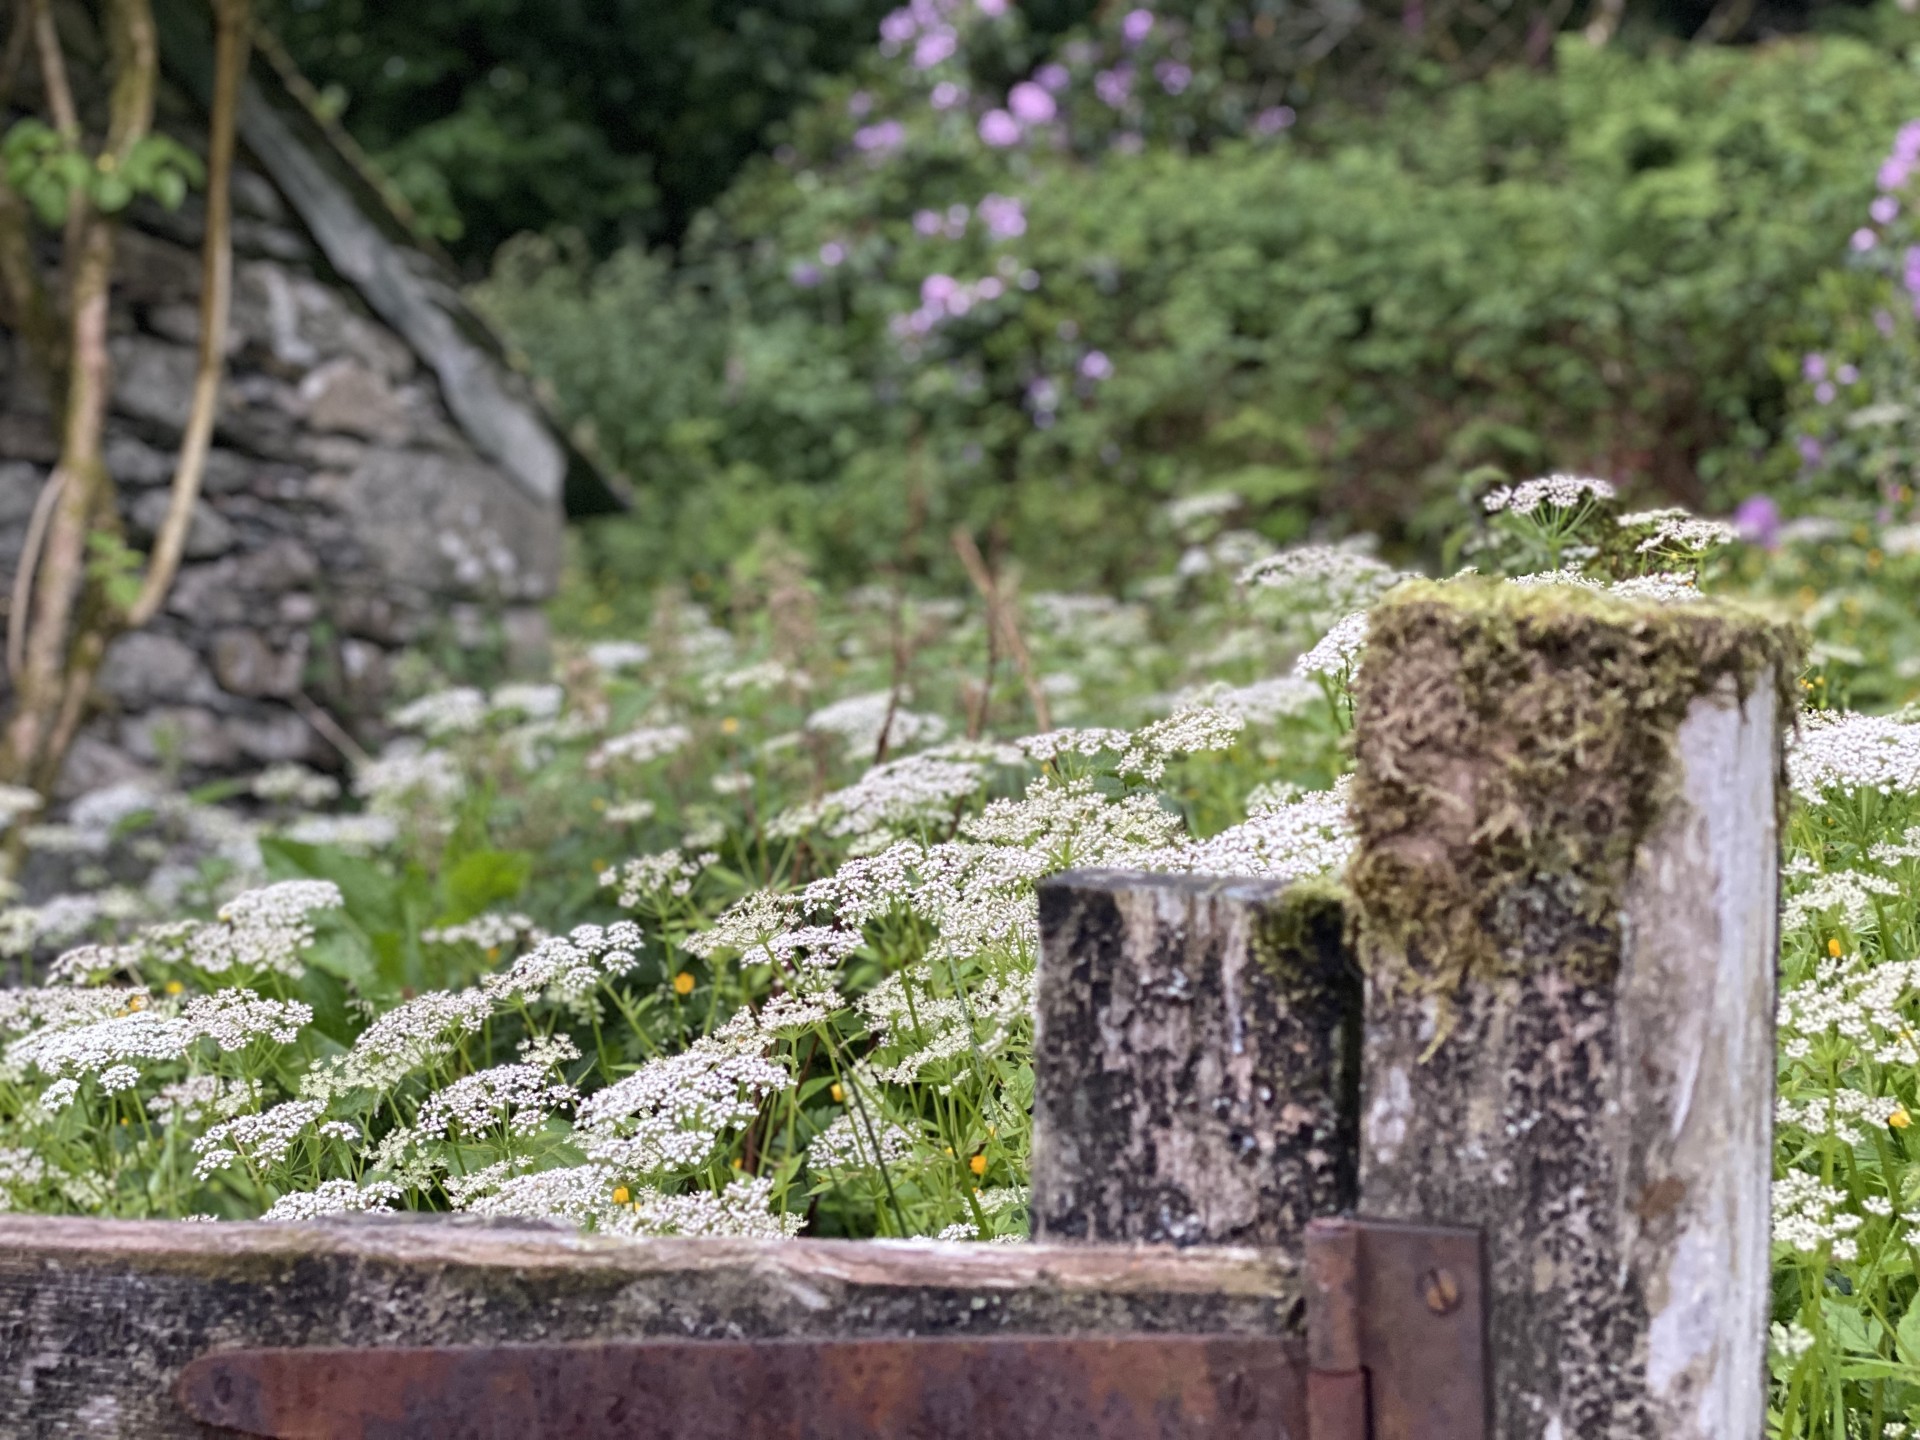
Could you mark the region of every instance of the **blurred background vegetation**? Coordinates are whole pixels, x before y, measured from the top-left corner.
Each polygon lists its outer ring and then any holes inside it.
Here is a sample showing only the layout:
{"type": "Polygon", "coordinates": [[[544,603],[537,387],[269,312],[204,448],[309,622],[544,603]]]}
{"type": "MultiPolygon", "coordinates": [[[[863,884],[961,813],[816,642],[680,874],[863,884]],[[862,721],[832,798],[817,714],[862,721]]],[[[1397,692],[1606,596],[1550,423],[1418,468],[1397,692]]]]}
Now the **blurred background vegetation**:
{"type": "Polygon", "coordinates": [[[633,513],[584,527],[564,622],[589,629],[630,627],[660,581],[722,599],[777,558],[844,586],[884,573],[957,581],[953,526],[1060,584],[1126,589],[1173,498],[1223,490],[1237,496],[1235,522],[1277,541],[1372,530],[1406,553],[1442,553],[1465,489],[1558,467],[1602,473],[1653,500],[1721,510],[1764,493],[1789,514],[1811,499],[1882,511],[1902,477],[1813,437],[1837,425],[1804,360],[1881,324],[1877,295],[1897,247],[1858,239],[1892,135],[1920,109],[1920,25],[1894,5],[1477,0],[1299,4],[1273,0],[1167,0],[1150,8],[1079,0],[922,0],[896,11],[875,0],[431,0],[401,8],[355,0],[274,0],[267,16],[334,113],[408,198],[587,444],[634,486],[633,513]]]}

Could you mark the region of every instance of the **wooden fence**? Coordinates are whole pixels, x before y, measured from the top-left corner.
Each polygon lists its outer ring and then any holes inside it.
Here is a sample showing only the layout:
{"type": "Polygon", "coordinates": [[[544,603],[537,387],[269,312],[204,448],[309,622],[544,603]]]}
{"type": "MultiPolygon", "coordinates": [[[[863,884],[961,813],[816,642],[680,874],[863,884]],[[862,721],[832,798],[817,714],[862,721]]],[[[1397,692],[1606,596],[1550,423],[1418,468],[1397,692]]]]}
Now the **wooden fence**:
{"type": "Polygon", "coordinates": [[[227,1433],[296,1435],[1288,1437],[1292,1440],[1612,1440],[1757,1440],[1763,1433],[1781,739],[1778,636],[1719,614],[1451,596],[1439,586],[1376,627],[1359,688],[1351,888],[1094,872],[1065,874],[1042,887],[1031,1243],[621,1241],[553,1229],[376,1217],[307,1225],[185,1225],[10,1217],[0,1238],[0,1435],[166,1437],[227,1433]]]}

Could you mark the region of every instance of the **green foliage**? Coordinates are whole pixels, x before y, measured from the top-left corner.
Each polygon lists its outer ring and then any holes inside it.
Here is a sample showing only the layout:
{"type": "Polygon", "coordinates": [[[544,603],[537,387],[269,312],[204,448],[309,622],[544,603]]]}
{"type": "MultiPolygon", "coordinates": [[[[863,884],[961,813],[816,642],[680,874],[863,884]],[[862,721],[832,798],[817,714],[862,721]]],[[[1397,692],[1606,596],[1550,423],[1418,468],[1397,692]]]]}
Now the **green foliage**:
{"type": "Polygon", "coordinates": [[[6,183],[26,200],[42,223],[55,228],[64,222],[73,193],[83,194],[94,208],[109,215],[121,211],[137,196],[148,195],[170,210],[180,206],[190,186],[205,183],[205,166],[198,156],[166,135],[147,135],[133,145],[123,163],[108,153],[93,158],[39,119],[28,117],[13,123],[0,145],[0,164],[4,164],[6,183]]]}
{"type": "Polygon", "coordinates": [[[1299,138],[1235,141],[1197,155],[1162,146],[1087,162],[1039,145],[997,151],[979,142],[970,113],[936,112],[904,81],[861,119],[826,105],[799,118],[792,162],[759,164],[692,233],[676,268],[634,250],[599,264],[547,243],[507,251],[481,297],[642,495],[633,520],[602,525],[587,550],[606,571],[719,576],[765,526],[792,536],[831,573],[860,574],[878,559],[936,568],[948,526],[990,528],[1023,558],[1066,580],[1116,583],[1137,565],[1153,505],[1216,486],[1244,496],[1248,521],[1277,541],[1319,526],[1379,528],[1392,540],[1437,543],[1463,478],[1489,463],[1513,474],[1576,465],[1693,502],[1744,494],[1781,431],[1788,397],[1780,359],[1866,203],[1885,138],[1920,105],[1920,81],[1899,47],[1834,39],[1642,59],[1568,42],[1553,73],[1510,71],[1441,96],[1409,95],[1376,114],[1329,114],[1299,138]],[[904,329],[942,278],[1001,291],[919,330],[904,329]],[[905,138],[883,156],[858,150],[848,137],[883,112],[903,117],[905,138]],[[977,207],[990,194],[1020,200],[1024,232],[993,240],[977,207]],[[958,239],[922,227],[970,207],[958,239]]]}

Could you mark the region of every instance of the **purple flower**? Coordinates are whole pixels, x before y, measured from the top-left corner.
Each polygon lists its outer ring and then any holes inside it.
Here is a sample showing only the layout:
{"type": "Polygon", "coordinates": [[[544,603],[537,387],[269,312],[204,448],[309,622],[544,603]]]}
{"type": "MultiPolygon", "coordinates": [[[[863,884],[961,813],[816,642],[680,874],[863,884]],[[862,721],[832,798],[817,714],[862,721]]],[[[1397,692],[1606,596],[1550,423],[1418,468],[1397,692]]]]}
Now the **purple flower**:
{"type": "Polygon", "coordinates": [[[1035,73],[1034,78],[1044,89],[1057,94],[1067,89],[1071,82],[1070,72],[1065,66],[1056,62],[1052,62],[1041,66],[1035,73]]]}
{"type": "Polygon", "coordinates": [[[1161,61],[1155,68],[1155,74],[1166,93],[1176,96],[1181,95],[1191,82],[1193,73],[1189,66],[1175,61],[1161,61]]]}
{"type": "Polygon", "coordinates": [[[913,63],[919,69],[928,69],[939,64],[952,56],[958,48],[957,36],[950,30],[942,29],[923,34],[914,46],[913,63]]]}
{"type": "Polygon", "coordinates": [[[1837,391],[1832,381],[1823,381],[1815,386],[1814,394],[1817,402],[1823,405],[1831,403],[1836,397],[1837,391]]]}
{"type": "MultiPolygon", "coordinates": [[[[1735,511],[1733,521],[1735,528],[1742,538],[1770,549],[1777,545],[1781,518],[1779,507],[1772,497],[1765,495],[1755,495],[1744,500],[1735,511]]],[[[1800,444],[1803,457],[1809,444],[1818,452],[1818,442],[1809,437],[1802,437],[1800,444]]],[[[1808,464],[1817,464],[1817,458],[1809,459],[1808,464]]]]}
{"type": "Polygon", "coordinates": [[[1885,338],[1892,338],[1895,330],[1895,319],[1892,313],[1885,309],[1877,309],[1873,316],[1873,321],[1878,332],[1885,338]]]}
{"type": "Polygon", "coordinates": [[[829,268],[838,267],[846,258],[846,249],[838,242],[829,241],[821,246],[819,256],[822,263],[829,268]]]}
{"type": "Polygon", "coordinates": [[[1056,102],[1047,89],[1031,81],[1022,81],[1012,86],[1008,96],[1008,108],[1016,119],[1026,125],[1039,125],[1053,121],[1057,112],[1056,102]]]}
{"type": "Polygon", "coordinates": [[[1864,252],[1872,250],[1879,243],[1879,236],[1873,229],[1866,227],[1861,227],[1854,232],[1850,238],[1850,245],[1857,252],[1864,252]]]}
{"type": "Polygon", "coordinates": [[[861,119],[870,113],[873,103],[872,97],[867,91],[857,91],[848,98],[847,107],[849,115],[856,119],[861,119]]]}
{"type": "Polygon", "coordinates": [[[898,148],[905,140],[905,129],[900,121],[889,119],[861,128],[854,133],[853,142],[857,149],[870,154],[883,154],[898,148]]]}
{"type": "Polygon", "coordinates": [[[934,86],[930,94],[930,101],[935,109],[943,111],[952,109],[964,103],[966,99],[966,92],[958,85],[949,81],[941,81],[934,86]]]}
{"type": "Polygon", "coordinates": [[[915,212],[912,221],[914,230],[921,236],[930,238],[939,234],[943,224],[942,216],[937,212],[927,209],[923,209],[915,212]]]}
{"type": "Polygon", "coordinates": [[[1079,374],[1088,380],[1101,381],[1107,379],[1114,373],[1114,368],[1109,358],[1101,350],[1091,350],[1081,358],[1078,367],[1079,374]]]}
{"type": "Polygon", "coordinates": [[[1825,356],[1816,352],[1810,352],[1803,357],[1802,368],[1803,377],[1809,381],[1818,381],[1824,379],[1827,373],[1828,365],[1825,356]]]}
{"type": "Polygon", "coordinates": [[[1008,0],[975,0],[976,8],[984,15],[990,18],[998,18],[1006,13],[1008,8],[1008,0]]]}
{"type": "Polygon", "coordinates": [[[983,142],[995,148],[1006,148],[1017,144],[1021,137],[1020,125],[1005,109],[992,109],[983,115],[978,124],[978,133],[983,142]]]}
{"type": "Polygon", "coordinates": [[[1882,191],[1896,191],[1904,188],[1912,172],[1913,164],[1911,160],[1895,156],[1884,162],[1877,175],[1877,183],[1882,191]]]}
{"type": "Polygon", "coordinates": [[[1819,440],[1811,436],[1801,436],[1796,445],[1805,466],[1811,468],[1819,466],[1824,458],[1824,447],[1819,440]]]}
{"type": "Polygon", "coordinates": [[[1018,198],[989,193],[979,203],[975,211],[985,225],[990,236],[996,240],[1012,239],[1024,234],[1027,228],[1022,203],[1018,198]]]}
{"type": "Polygon", "coordinates": [[[1143,42],[1154,28],[1155,18],[1152,12],[1142,8],[1130,11],[1122,21],[1122,37],[1129,46],[1136,46],[1143,42]]]}
{"type": "Polygon", "coordinates": [[[794,262],[789,269],[789,278],[792,284],[799,288],[810,289],[818,286],[822,278],[822,273],[819,267],[809,262],[794,262]]]}
{"type": "Polygon", "coordinates": [[[918,29],[918,22],[910,10],[903,8],[890,13],[881,20],[880,31],[883,47],[895,52],[915,36],[918,29]]]}
{"type": "Polygon", "coordinates": [[[1920,246],[1908,247],[1905,253],[1903,266],[1904,272],[1903,279],[1904,287],[1920,301],[1920,246]]]}
{"type": "Polygon", "coordinates": [[[1283,105],[1262,110],[1254,119],[1253,128],[1256,134],[1267,136],[1276,134],[1289,128],[1296,122],[1296,113],[1292,107],[1283,105]]]}
{"type": "Polygon", "coordinates": [[[1869,213],[1874,222],[1881,225],[1888,225],[1898,216],[1900,207],[1898,201],[1890,196],[1883,195],[1875,199],[1869,206],[1869,213]]]}
{"type": "Polygon", "coordinates": [[[1095,77],[1095,92],[1099,99],[1110,107],[1116,109],[1124,108],[1129,102],[1133,77],[1133,73],[1130,67],[1122,65],[1097,73],[1095,77]]]}
{"type": "Polygon", "coordinates": [[[1002,281],[996,277],[988,276],[975,283],[974,292],[979,300],[990,301],[998,298],[1006,291],[1002,281]]]}
{"type": "Polygon", "coordinates": [[[960,288],[959,283],[950,276],[937,273],[924,278],[920,291],[922,305],[933,310],[943,309],[960,288]]]}
{"type": "Polygon", "coordinates": [[[1855,384],[1859,378],[1859,371],[1853,364],[1844,364],[1836,371],[1836,377],[1839,383],[1845,385],[1855,384]]]}

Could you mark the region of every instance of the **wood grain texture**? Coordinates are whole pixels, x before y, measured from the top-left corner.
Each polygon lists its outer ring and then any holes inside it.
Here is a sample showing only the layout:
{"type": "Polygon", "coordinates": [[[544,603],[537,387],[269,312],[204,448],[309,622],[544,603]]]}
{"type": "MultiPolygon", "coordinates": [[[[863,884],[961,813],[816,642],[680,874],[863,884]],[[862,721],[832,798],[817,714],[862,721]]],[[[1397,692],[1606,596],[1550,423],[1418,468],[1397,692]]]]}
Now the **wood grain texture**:
{"type": "Polygon", "coordinates": [[[164,1440],[214,1434],[188,1421],[170,1395],[186,1362],[213,1347],[304,1345],[413,1345],[630,1339],[1173,1331],[1251,1335],[1296,1333],[1300,1293],[1294,1268],[1286,1258],[1243,1250],[1155,1251],[1133,1248],[1006,1247],[909,1242],[623,1240],[549,1229],[507,1229],[397,1218],[308,1225],[149,1223],[10,1217],[0,1235],[0,1436],[164,1440]]]}
{"type": "Polygon", "coordinates": [[[1515,973],[1471,976],[1449,1005],[1404,983],[1405,963],[1362,940],[1368,983],[1360,1189],[1365,1214],[1486,1227],[1493,1291],[1491,1330],[1497,1440],[1716,1440],[1760,1435],[1763,1419],[1779,838],[1776,817],[1780,730],[1772,685],[1756,685],[1744,701],[1727,692],[1695,701],[1676,736],[1677,768],[1661,818],[1639,846],[1625,897],[1619,970],[1608,979],[1573,974],[1543,953],[1515,973]]]}
{"type": "Polygon", "coordinates": [[[1089,871],[1060,876],[1041,887],[1042,955],[1037,983],[1035,1056],[1034,1229],[1043,1239],[1295,1246],[1308,1219],[1351,1207],[1356,1166],[1358,975],[1344,951],[1337,905],[1303,908],[1278,883],[1089,871]]]}

